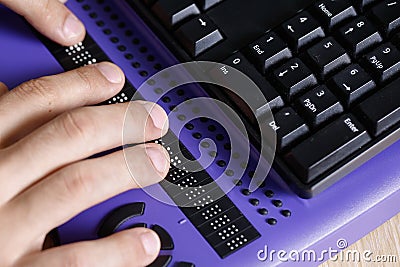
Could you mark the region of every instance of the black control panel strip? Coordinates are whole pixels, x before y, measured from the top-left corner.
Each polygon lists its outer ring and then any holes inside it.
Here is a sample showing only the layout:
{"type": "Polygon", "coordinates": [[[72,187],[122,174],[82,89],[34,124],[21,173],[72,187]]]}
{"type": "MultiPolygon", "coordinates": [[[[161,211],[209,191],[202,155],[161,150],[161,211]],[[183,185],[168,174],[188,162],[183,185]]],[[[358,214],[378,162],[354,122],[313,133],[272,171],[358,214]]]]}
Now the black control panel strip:
{"type": "MultiPolygon", "coordinates": [[[[173,158],[178,157],[180,158],[171,163],[171,168],[165,180],[160,183],[163,188],[220,257],[223,258],[239,250],[252,241],[260,237],[260,234],[244,216],[231,200],[224,194],[217,184],[214,183],[213,186],[206,186],[213,182],[213,180],[206,171],[202,170],[200,165],[196,168],[202,171],[191,172],[187,170],[184,163],[178,165],[177,162],[184,162],[184,158],[192,160],[195,160],[191,154],[187,149],[172,133],[168,133],[166,136],[156,142],[168,147],[173,158]],[[175,142],[175,146],[168,146],[175,142]],[[172,147],[180,148],[178,151],[172,147]]],[[[84,41],[74,46],[66,47],[60,46],[42,36],[38,35],[42,41],[64,69],[67,71],[86,65],[93,64],[103,61],[112,61],[87,33],[84,41]]],[[[127,97],[120,102],[124,102],[131,99],[136,90],[128,80],[127,80],[121,92],[127,97]]],[[[104,104],[110,103],[106,100],[104,104]]]]}

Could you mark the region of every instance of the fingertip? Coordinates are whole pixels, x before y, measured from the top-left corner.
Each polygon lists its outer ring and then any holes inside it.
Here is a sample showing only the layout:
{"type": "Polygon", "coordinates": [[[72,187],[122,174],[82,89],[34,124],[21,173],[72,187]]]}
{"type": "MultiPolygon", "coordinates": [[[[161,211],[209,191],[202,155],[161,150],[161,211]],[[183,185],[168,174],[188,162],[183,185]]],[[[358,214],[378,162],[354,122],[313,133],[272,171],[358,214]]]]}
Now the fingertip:
{"type": "Polygon", "coordinates": [[[157,234],[153,231],[149,229],[143,229],[141,235],[140,233],[140,237],[141,243],[146,254],[149,258],[154,259],[156,258],[160,250],[161,244],[160,240],[157,234]]]}
{"type": "Polygon", "coordinates": [[[169,122],[167,114],[163,108],[157,104],[152,102],[143,101],[139,101],[144,107],[149,114],[153,123],[153,124],[157,129],[161,130],[160,137],[166,134],[169,128],[169,122]]]}
{"type": "Polygon", "coordinates": [[[94,65],[100,72],[110,83],[117,84],[121,84],[125,81],[125,76],[122,70],[116,65],[112,63],[108,62],[102,62],[94,65]]]}
{"type": "Polygon", "coordinates": [[[147,156],[149,157],[155,170],[159,173],[160,177],[160,178],[164,178],[169,168],[170,162],[170,160],[169,155],[165,149],[165,148],[160,145],[155,144],[153,145],[148,144],[145,148],[147,156]]]}
{"type": "Polygon", "coordinates": [[[62,28],[62,37],[63,37],[62,41],[64,45],[72,45],[77,43],[83,40],[86,33],[86,32],[85,28],[83,24],[73,13],[69,12],[64,21],[62,28]]]}

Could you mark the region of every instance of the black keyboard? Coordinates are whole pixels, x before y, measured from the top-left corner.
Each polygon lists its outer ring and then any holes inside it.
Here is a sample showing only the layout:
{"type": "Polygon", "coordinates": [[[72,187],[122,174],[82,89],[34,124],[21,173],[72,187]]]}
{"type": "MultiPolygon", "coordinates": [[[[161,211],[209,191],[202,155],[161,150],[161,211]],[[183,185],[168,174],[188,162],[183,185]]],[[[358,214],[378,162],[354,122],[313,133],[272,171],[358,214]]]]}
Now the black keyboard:
{"type": "MultiPolygon", "coordinates": [[[[277,133],[277,154],[274,167],[290,184],[300,196],[308,198],[322,191],[396,140],[400,124],[400,0],[323,0],[319,1],[303,0],[283,0],[279,1],[261,0],[244,1],[240,0],[146,0],[140,1],[126,0],[129,4],[145,18],[166,44],[182,61],[203,60],[219,62],[236,68],[248,75],[258,86],[267,100],[274,113],[274,121],[264,121],[262,127],[271,127],[277,133]]],[[[239,110],[243,110],[242,103],[234,99],[231,103],[239,110]]],[[[230,99],[229,94],[217,93],[219,98],[230,99]]],[[[247,121],[254,122],[254,117],[242,114],[247,121]]]]}

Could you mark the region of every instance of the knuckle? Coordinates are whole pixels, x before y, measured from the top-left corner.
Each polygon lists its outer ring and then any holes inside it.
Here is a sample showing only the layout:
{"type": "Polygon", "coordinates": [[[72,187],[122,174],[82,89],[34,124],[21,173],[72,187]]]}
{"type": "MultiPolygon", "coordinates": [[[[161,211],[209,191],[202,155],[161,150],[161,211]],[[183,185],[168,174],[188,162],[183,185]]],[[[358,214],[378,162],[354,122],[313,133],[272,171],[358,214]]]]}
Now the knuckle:
{"type": "Polygon", "coordinates": [[[75,72],[74,72],[81,84],[80,88],[86,92],[89,92],[94,91],[95,87],[96,87],[95,82],[97,80],[94,74],[90,71],[90,67],[83,67],[75,70],[75,72]]]}
{"type": "Polygon", "coordinates": [[[65,171],[60,180],[62,191],[63,193],[59,195],[60,198],[70,202],[71,199],[79,199],[86,196],[90,195],[93,191],[93,175],[85,170],[81,163],[77,163],[79,164],[72,165],[65,171]]]}
{"type": "Polygon", "coordinates": [[[78,141],[78,140],[84,142],[89,141],[91,136],[95,133],[95,125],[94,121],[90,119],[90,116],[88,112],[84,112],[87,110],[84,107],[76,111],[69,111],[63,114],[60,120],[61,126],[65,133],[67,137],[73,140],[78,141]]]}
{"type": "Polygon", "coordinates": [[[19,99],[30,99],[34,98],[36,103],[40,103],[38,105],[49,106],[53,106],[57,97],[56,90],[57,85],[51,81],[50,77],[43,77],[41,78],[32,80],[22,84],[15,90],[15,93],[19,99]]]}

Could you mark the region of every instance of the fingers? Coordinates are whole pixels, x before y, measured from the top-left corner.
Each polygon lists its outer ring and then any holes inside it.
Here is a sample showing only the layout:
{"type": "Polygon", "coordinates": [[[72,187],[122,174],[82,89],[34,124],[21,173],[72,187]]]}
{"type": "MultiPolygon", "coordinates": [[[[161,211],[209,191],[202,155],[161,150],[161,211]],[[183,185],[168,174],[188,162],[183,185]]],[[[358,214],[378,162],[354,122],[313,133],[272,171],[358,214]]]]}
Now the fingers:
{"type": "Polygon", "coordinates": [[[77,18],[63,3],[66,1],[50,0],[2,0],[3,5],[4,4],[26,18],[28,22],[32,24],[38,31],[54,41],[66,46],[72,45],[82,41],[85,35],[85,29],[83,24],[77,18]]]}
{"type": "Polygon", "coordinates": [[[100,152],[122,145],[122,132],[127,137],[125,141],[132,143],[140,143],[158,138],[166,133],[167,128],[159,129],[156,125],[162,125],[167,120],[167,116],[161,107],[157,106],[149,110],[154,104],[142,101],[106,106],[80,108],[62,115],[37,130],[30,135],[4,150],[0,152],[5,154],[0,157],[0,177],[14,176],[12,180],[4,179],[0,181],[0,188],[7,188],[0,197],[0,202],[5,201],[17,194],[43,177],[72,162],[83,159],[100,152]],[[126,114],[126,122],[132,127],[124,127],[125,112],[126,114]],[[150,117],[148,111],[150,110],[150,117]]]}
{"type": "Polygon", "coordinates": [[[0,128],[0,136],[2,136],[0,147],[8,146],[38,127],[63,112],[80,106],[96,104],[109,98],[117,94],[122,88],[124,81],[124,76],[122,71],[116,66],[107,62],[92,65],[61,74],[37,79],[25,83],[12,90],[9,94],[3,96],[0,100],[0,120],[3,124],[0,128]]]}
{"type": "Polygon", "coordinates": [[[27,257],[15,266],[28,266],[33,267],[52,266],[56,267],[61,266],[87,266],[106,267],[113,266],[117,267],[132,266],[146,266],[153,262],[157,256],[160,249],[160,241],[156,233],[148,229],[142,228],[137,228],[129,230],[123,231],[106,238],[94,241],[89,241],[72,244],[50,249],[27,257]]]}
{"type": "Polygon", "coordinates": [[[4,83],[0,82],[0,97],[8,92],[8,88],[4,83]]]}
{"type": "Polygon", "coordinates": [[[122,150],[103,157],[79,162],[68,166],[56,172],[21,194],[6,204],[8,219],[15,222],[14,227],[22,230],[17,235],[26,236],[32,236],[45,235],[51,229],[65,222],[80,212],[113,196],[133,188],[148,186],[162,180],[167,174],[169,167],[169,156],[162,146],[155,144],[148,144],[131,147],[125,150],[125,158],[122,150]],[[29,222],[29,229],[23,227],[29,222]],[[129,162],[129,168],[125,161],[129,162]]]}

